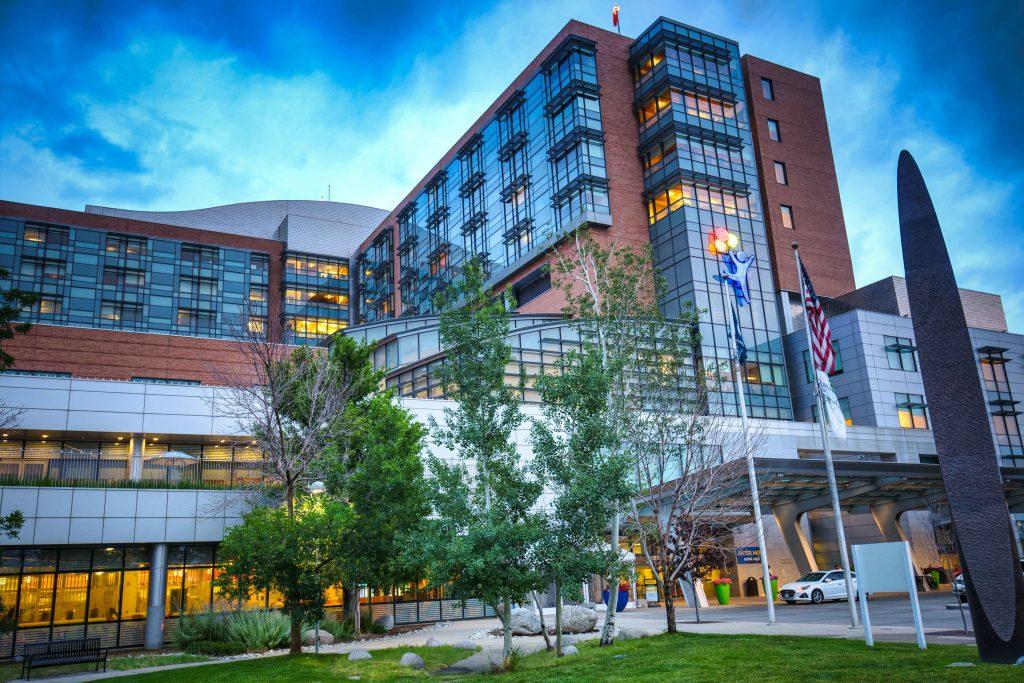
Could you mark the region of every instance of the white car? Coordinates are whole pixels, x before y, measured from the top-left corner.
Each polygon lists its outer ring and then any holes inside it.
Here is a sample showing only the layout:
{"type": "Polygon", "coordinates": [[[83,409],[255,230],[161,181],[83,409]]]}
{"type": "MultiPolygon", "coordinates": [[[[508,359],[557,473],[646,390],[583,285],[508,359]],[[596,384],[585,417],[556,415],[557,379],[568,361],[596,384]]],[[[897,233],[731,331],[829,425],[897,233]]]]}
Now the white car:
{"type": "MultiPolygon", "coordinates": [[[[786,603],[791,605],[800,602],[810,602],[816,604],[820,604],[828,600],[842,600],[847,598],[846,587],[843,573],[840,569],[832,571],[819,571],[809,573],[794,582],[784,584],[780,590],[780,596],[786,603]]],[[[856,595],[856,573],[851,573],[853,587],[856,595]]]]}

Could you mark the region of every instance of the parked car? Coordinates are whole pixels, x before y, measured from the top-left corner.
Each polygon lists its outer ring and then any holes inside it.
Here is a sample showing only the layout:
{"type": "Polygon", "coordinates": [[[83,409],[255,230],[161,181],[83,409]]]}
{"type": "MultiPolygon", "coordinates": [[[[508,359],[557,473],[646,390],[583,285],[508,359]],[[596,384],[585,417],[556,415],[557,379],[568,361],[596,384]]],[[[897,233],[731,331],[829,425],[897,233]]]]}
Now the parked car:
{"type": "MultiPolygon", "coordinates": [[[[783,585],[780,590],[780,595],[786,603],[791,605],[800,602],[810,602],[816,604],[820,604],[828,600],[843,600],[847,598],[845,581],[842,570],[818,571],[807,574],[796,581],[783,585]]],[[[856,595],[856,573],[851,573],[853,587],[856,595]]]]}
{"type": "Polygon", "coordinates": [[[952,583],[952,589],[954,594],[960,602],[967,602],[967,600],[964,577],[962,573],[956,575],[952,583]]]}

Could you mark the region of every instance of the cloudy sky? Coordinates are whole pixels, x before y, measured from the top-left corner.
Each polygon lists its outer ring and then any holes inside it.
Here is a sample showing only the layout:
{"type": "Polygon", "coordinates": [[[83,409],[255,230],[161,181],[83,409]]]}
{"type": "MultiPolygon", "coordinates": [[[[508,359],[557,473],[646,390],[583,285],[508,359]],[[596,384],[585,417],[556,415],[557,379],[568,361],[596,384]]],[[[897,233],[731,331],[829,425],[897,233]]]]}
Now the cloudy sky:
{"type": "MultiPolygon", "coordinates": [[[[561,2],[554,0],[447,2],[167,2],[15,2],[0,0],[0,198],[81,210],[88,203],[160,210],[193,208],[255,199],[320,198],[330,183],[334,199],[391,209],[570,17],[610,28],[610,2],[561,2]]],[[[994,2],[639,2],[620,0],[624,33],[635,36],[660,14],[737,39],[742,50],[821,77],[858,283],[862,285],[901,270],[894,177],[898,150],[910,148],[923,169],[942,221],[961,285],[1002,293],[1013,331],[1024,331],[1024,199],[1024,101],[1024,5],[1018,1],[994,2]]]]}

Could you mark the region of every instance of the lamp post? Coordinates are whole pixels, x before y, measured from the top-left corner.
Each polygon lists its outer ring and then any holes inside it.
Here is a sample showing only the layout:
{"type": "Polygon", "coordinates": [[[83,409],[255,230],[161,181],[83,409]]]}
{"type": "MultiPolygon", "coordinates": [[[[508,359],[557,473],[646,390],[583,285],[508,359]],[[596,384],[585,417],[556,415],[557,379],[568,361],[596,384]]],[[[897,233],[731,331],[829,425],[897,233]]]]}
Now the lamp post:
{"type": "Polygon", "coordinates": [[[766,602],[769,625],[774,625],[776,621],[771,580],[756,472],[749,436],[749,421],[746,407],[743,369],[738,348],[739,322],[737,303],[740,291],[731,297],[726,290],[725,283],[728,278],[732,285],[737,277],[742,279],[742,291],[748,300],[745,276],[753,262],[753,257],[748,258],[739,251],[740,244],[739,237],[724,228],[716,228],[709,237],[709,250],[725,262],[727,255],[734,264],[743,263],[743,271],[737,265],[735,273],[724,271],[718,278],[722,289],[723,297],[728,304],[725,323],[728,330],[735,324],[736,329],[730,334],[730,357],[737,393],[743,433],[743,442],[762,569],[762,581],[766,595],[766,602]],[[728,319],[731,313],[732,321],[728,319]]]}
{"type": "MultiPolygon", "coordinates": [[[[308,489],[309,493],[314,496],[318,496],[324,493],[326,489],[325,484],[321,481],[317,480],[309,484],[308,489]]],[[[320,654],[320,632],[321,620],[318,618],[315,625],[315,654],[320,654]]],[[[317,572],[319,576],[319,547],[316,552],[317,572]]]]}

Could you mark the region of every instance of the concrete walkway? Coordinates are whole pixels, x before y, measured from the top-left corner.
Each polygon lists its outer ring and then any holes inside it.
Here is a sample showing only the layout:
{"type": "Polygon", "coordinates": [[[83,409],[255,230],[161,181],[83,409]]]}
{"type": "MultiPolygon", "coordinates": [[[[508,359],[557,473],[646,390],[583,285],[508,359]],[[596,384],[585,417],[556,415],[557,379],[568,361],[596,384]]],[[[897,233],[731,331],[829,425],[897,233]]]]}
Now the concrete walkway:
{"type": "MultiPolygon", "coordinates": [[[[321,653],[345,654],[355,649],[374,650],[378,649],[423,646],[431,636],[444,645],[453,645],[459,641],[470,640],[482,647],[480,651],[446,668],[438,673],[451,674],[486,673],[501,661],[502,639],[488,633],[501,627],[499,620],[492,618],[449,622],[425,627],[415,631],[358,642],[321,646],[321,653]]],[[[698,624],[691,621],[693,617],[692,610],[677,612],[677,630],[689,633],[738,634],[843,638],[859,640],[863,638],[863,629],[853,629],[848,625],[804,623],[784,623],[769,627],[764,621],[729,621],[729,608],[710,607],[701,610],[705,623],[698,624]]],[[[159,667],[102,673],[86,672],[32,680],[74,683],[137,675],[150,672],[200,667],[247,659],[285,655],[284,650],[274,652],[159,667]]],[[[660,607],[619,612],[616,619],[617,628],[638,628],[654,634],[665,632],[664,611],[660,607]]],[[[873,631],[876,640],[890,642],[915,642],[915,632],[912,626],[876,626],[873,631]]],[[[950,635],[949,629],[925,628],[928,643],[974,645],[973,637],[950,635]]],[[[513,645],[526,654],[542,650],[545,642],[541,636],[514,637],[513,645]]],[[[564,636],[564,645],[599,638],[599,631],[587,634],[564,636]]],[[[603,612],[599,617],[598,628],[604,621],[603,612]]],[[[305,646],[304,652],[312,653],[314,648],[305,646]]]]}

